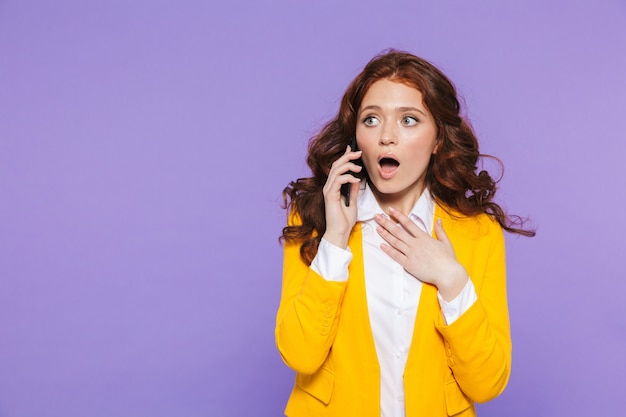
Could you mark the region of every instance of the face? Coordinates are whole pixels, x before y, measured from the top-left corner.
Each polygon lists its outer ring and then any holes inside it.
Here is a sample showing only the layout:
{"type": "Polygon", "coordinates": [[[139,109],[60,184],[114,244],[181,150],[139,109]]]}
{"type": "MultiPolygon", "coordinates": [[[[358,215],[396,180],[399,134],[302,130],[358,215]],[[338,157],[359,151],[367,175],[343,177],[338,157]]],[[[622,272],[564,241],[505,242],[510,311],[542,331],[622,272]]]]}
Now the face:
{"type": "Polygon", "coordinates": [[[356,131],[357,145],[362,152],[362,158],[372,183],[374,192],[381,204],[393,204],[410,205],[409,210],[419,197],[424,189],[425,176],[431,155],[436,153],[437,141],[437,129],[434,119],[423,103],[423,98],[420,91],[405,84],[384,79],[375,82],[364,95],[358,115],[356,131]]]}

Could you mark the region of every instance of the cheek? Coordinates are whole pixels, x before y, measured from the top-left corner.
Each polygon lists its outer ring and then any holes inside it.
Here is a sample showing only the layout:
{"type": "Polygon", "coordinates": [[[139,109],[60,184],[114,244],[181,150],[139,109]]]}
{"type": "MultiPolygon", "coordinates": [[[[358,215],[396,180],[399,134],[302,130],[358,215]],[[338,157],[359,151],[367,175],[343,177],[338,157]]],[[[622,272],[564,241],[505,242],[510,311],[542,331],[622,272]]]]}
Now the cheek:
{"type": "Polygon", "coordinates": [[[361,149],[362,151],[362,157],[361,159],[366,169],[366,170],[370,171],[375,168],[376,163],[376,159],[377,157],[371,153],[366,149],[361,149]]]}
{"type": "Polygon", "coordinates": [[[412,168],[416,170],[420,171],[426,168],[429,164],[433,156],[435,149],[434,145],[428,144],[422,144],[421,146],[414,148],[409,152],[406,155],[407,160],[413,161],[412,168]]]}
{"type": "Polygon", "coordinates": [[[373,151],[371,147],[365,146],[359,148],[362,152],[361,160],[364,166],[368,173],[373,172],[377,170],[377,154],[373,151]]]}
{"type": "Polygon", "coordinates": [[[358,147],[362,150],[370,145],[371,141],[372,141],[371,132],[358,126],[357,127],[355,133],[358,147]]]}
{"type": "Polygon", "coordinates": [[[376,142],[372,140],[371,134],[360,134],[357,128],[357,143],[358,149],[362,151],[362,158],[365,160],[370,156],[375,153],[376,142]]]}

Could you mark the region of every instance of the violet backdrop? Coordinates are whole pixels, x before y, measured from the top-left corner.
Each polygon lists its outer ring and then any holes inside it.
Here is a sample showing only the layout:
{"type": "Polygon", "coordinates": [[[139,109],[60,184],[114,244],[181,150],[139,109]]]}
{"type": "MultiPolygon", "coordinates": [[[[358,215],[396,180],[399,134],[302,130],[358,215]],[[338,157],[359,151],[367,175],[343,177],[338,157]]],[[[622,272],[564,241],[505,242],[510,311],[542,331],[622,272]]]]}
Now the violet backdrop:
{"type": "Polygon", "coordinates": [[[369,1],[190,1],[0,0],[0,417],[221,416],[281,416],[294,376],[282,363],[274,345],[274,316],[279,300],[282,254],[277,238],[286,219],[280,208],[282,188],[291,180],[308,174],[305,162],[306,142],[333,114],[348,83],[373,55],[390,46],[411,51],[436,63],[455,81],[481,142],[481,151],[500,157],[507,168],[497,196],[511,212],[530,216],[539,230],[536,239],[507,237],[509,297],[514,347],[513,374],[504,395],[479,408],[479,416],[568,416],[619,415],[623,409],[626,339],[624,260],[626,221],[622,212],[626,183],[624,174],[626,79],[626,3],[622,1],[369,1]]]}

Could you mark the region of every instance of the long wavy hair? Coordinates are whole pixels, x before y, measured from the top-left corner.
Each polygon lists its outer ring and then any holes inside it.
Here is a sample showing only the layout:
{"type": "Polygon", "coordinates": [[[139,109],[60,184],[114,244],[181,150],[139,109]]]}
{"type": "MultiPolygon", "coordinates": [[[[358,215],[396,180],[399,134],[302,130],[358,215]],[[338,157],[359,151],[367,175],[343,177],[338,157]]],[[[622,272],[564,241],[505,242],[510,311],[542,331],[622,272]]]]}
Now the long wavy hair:
{"type": "Polygon", "coordinates": [[[470,125],[460,114],[460,106],[454,85],[442,72],[429,62],[412,54],[391,49],[375,56],[351,83],[343,96],[338,113],[320,132],[309,141],[307,162],[313,175],[293,181],[283,190],[284,208],[299,220],[283,228],[281,240],[300,243],[300,253],[303,260],[309,265],[315,255],[326,228],[324,202],[322,190],[333,162],[343,154],[356,130],[357,116],[363,97],[374,82],[384,79],[402,83],[420,90],[425,105],[435,120],[439,145],[437,153],[432,155],[425,177],[425,183],[434,199],[443,206],[469,217],[485,213],[497,221],[505,231],[526,236],[534,236],[535,232],[524,227],[525,220],[518,216],[509,215],[493,200],[497,183],[487,171],[477,169],[480,157],[490,157],[502,164],[497,158],[480,154],[477,139],[470,125]]]}

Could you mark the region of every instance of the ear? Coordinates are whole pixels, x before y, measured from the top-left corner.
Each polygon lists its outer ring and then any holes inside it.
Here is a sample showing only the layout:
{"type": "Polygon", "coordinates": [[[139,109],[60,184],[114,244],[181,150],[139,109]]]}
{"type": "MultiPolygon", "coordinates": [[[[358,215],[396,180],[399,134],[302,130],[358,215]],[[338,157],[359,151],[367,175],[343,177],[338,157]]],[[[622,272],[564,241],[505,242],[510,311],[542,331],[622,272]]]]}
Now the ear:
{"type": "Polygon", "coordinates": [[[432,154],[437,154],[441,146],[442,141],[439,139],[438,139],[433,149],[432,154]]]}

